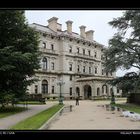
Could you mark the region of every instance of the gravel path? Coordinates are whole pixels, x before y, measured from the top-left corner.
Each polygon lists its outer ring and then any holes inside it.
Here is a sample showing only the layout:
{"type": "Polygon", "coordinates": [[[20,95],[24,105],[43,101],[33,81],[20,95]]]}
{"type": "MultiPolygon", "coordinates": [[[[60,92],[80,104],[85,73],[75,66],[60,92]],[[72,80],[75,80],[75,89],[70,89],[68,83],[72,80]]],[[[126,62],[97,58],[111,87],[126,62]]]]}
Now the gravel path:
{"type": "Polygon", "coordinates": [[[103,107],[99,106],[102,105],[108,104],[111,102],[107,101],[88,101],[84,100],[86,101],[80,101],[80,105],[79,106],[75,106],[75,101],[67,101],[63,102],[67,105],[71,105],[70,104],[74,106],[72,112],[66,112],[62,113],[62,115],[55,119],[54,122],[51,123],[48,129],[53,130],[77,130],[75,129],[82,130],[116,130],[120,129],[131,130],[133,129],[134,130],[140,129],[140,121],[133,121],[129,118],[123,117],[121,116],[121,112],[117,111],[113,112],[114,111],[108,111],[103,107]]]}

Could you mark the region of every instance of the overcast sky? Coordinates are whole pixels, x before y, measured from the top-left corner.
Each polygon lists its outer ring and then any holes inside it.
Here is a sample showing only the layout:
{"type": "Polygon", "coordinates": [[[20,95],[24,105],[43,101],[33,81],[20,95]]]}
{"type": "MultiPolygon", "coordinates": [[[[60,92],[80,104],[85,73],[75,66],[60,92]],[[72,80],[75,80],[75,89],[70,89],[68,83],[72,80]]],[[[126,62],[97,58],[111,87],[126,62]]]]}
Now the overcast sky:
{"type": "MultiPolygon", "coordinates": [[[[84,11],[78,10],[72,10],[68,11],[64,10],[33,10],[31,11],[27,10],[26,12],[25,10],[25,15],[29,24],[34,23],[36,23],[44,25],[48,25],[48,24],[47,20],[54,16],[58,18],[58,23],[62,24],[62,30],[66,30],[66,24],[65,22],[69,20],[73,21],[72,28],[73,32],[81,33],[80,32],[79,26],[83,25],[86,26],[86,31],[90,30],[94,30],[94,40],[106,46],[108,46],[108,40],[111,39],[115,32],[116,34],[117,30],[112,28],[108,23],[108,22],[113,20],[113,18],[121,17],[124,11],[120,10],[82,10],[84,11]]],[[[127,72],[123,70],[118,70],[116,74],[117,76],[121,76],[125,74],[127,72]]]]}

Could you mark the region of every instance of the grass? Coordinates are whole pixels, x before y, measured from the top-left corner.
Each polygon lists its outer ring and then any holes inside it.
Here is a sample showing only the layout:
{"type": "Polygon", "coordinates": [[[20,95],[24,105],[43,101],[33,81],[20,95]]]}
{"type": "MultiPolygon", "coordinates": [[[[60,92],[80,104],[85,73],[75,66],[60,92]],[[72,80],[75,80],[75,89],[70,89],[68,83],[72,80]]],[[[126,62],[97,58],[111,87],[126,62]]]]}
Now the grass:
{"type": "Polygon", "coordinates": [[[116,106],[121,108],[125,110],[127,110],[138,113],[140,114],[140,106],[139,105],[131,104],[125,103],[127,104],[115,104],[112,106],[116,106]]]}
{"type": "Polygon", "coordinates": [[[6,117],[12,115],[23,111],[27,109],[23,107],[16,107],[8,106],[2,109],[0,109],[0,118],[6,117]]]}
{"type": "Polygon", "coordinates": [[[37,114],[22,121],[15,125],[16,126],[11,127],[11,129],[18,130],[37,130],[39,128],[47,121],[57,112],[64,106],[62,105],[56,105],[52,107],[37,114]]]}
{"type": "Polygon", "coordinates": [[[26,103],[30,105],[39,105],[46,104],[38,101],[31,101],[23,102],[25,101],[21,101],[16,104],[25,104],[26,103]]]}

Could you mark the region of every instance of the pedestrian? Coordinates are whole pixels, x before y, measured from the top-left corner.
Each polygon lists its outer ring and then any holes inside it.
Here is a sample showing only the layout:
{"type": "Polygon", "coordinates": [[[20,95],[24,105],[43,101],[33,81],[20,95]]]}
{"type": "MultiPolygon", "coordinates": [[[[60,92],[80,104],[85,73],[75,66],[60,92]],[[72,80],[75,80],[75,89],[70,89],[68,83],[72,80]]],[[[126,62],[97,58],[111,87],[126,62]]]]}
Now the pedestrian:
{"type": "Polygon", "coordinates": [[[76,105],[79,105],[79,97],[80,96],[76,97],[76,105]]]}

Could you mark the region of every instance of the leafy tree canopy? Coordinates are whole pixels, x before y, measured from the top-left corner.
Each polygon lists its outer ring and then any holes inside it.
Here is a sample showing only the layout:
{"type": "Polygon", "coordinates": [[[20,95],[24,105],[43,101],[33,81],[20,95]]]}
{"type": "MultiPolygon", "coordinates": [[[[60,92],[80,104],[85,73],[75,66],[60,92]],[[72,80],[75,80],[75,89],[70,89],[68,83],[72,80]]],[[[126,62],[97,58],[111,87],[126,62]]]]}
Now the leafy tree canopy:
{"type": "MultiPolygon", "coordinates": [[[[123,13],[122,17],[120,17],[113,19],[114,20],[108,23],[114,28],[118,29],[118,33],[114,34],[113,38],[109,40],[109,45],[108,49],[105,50],[105,56],[106,60],[104,64],[105,70],[109,72],[113,72],[117,70],[118,68],[122,68],[127,70],[133,67],[137,68],[139,72],[140,68],[140,10],[128,10],[123,13]]],[[[132,76],[132,73],[129,74],[129,73],[124,76],[120,78],[115,79],[115,82],[111,84],[116,84],[121,82],[123,86],[126,85],[129,87],[128,85],[133,85],[133,88],[132,89],[136,86],[132,84],[129,84],[133,82],[134,79],[136,85],[139,85],[140,84],[139,80],[140,74],[138,73],[140,72],[136,73],[132,76]],[[125,79],[125,84],[124,82],[125,79]]]]}
{"type": "Polygon", "coordinates": [[[4,97],[4,95],[8,94],[14,94],[14,97],[19,97],[25,94],[28,85],[29,85],[35,80],[30,78],[35,74],[35,69],[36,71],[39,67],[39,60],[38,55],[39,57],[38,48],[38,42],[39,44],[38,38],[39,40],[38,35],[33,29],[29,27],[27,22],[25,18],[24,11],[20,10],[1,10],[0,13],[0,98],[4,97]]]}

